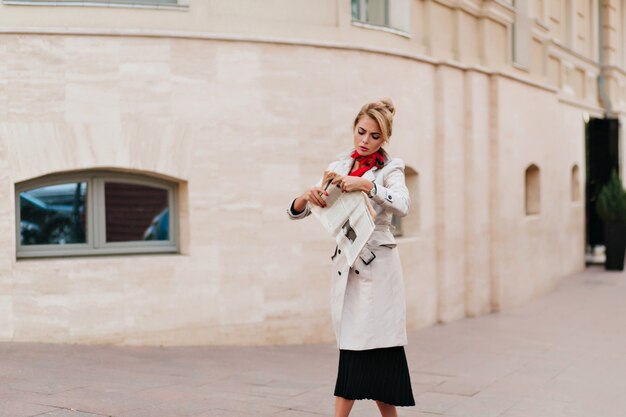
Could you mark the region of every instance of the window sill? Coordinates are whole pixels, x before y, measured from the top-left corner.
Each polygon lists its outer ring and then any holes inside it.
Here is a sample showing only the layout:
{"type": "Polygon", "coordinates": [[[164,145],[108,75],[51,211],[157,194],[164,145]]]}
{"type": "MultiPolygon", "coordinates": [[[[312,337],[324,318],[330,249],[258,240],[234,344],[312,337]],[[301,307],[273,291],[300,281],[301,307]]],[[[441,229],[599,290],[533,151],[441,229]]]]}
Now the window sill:
{"type": "Polygon", "coordinates": [[[181,2],[182,4],[161,4],[137,1],[135,2],[131,1],[127,3],[110,2],[105,0],[97,2],[73,1],[42,1],[20,0],[2,0],[3,5],[31,6],[78,7],[95,7],[118,8],[145,9],[156,9],[167,10],[186,11],[189,9],[189,5],[187,1],[181,2]]]}
{"type": "Polygon", "coordinates": [[[538,27],[540,27],[543,31],[548,32],[550,29],[549,25],[543,20],[538,18],[535,18],[534,21],[538,27]]]}
{"type": "Polygon", "coordinates": [[[514,60],[512,60],[511,63],[512,67],[530,73],[530,67],[527,65],[519,63],[514,60]]]}
{"type": "Polygon", "coordinates": [[[142,249],[130,250],[115,250],[83,251],[68,251],[64,254],[61,250],[56,252],[52,251],[45,252],[43,251],[33,251],[30,253],[26,252],[17,254],[16,259],[19,262],[24,260],[49,259],[53,260],[55,259],[78,258],[109,256],[121,256],[154,255],[178,255],[182,254],[175,248],[160,248],[156,250],[141,248],[142,249]]]}
{"type": "Polygon", "coordinates": [[[395,29],[390,27],[370,24],[358,21],[352,21],[352,25],[357,27],[362,28],[381,31],[394,34],[411,40],[411,34],[408,32],[399,29],[395,29]]]}

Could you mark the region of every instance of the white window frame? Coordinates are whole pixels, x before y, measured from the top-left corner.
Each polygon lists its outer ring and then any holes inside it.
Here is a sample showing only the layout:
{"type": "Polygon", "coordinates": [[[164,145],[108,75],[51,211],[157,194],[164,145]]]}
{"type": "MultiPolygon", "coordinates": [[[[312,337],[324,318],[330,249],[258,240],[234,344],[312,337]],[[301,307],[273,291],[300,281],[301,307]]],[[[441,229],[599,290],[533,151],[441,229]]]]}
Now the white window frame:
{"type": "Polygon", "coordinates": [[[160,3],[156,1],[146,0],[2,0],[2,5],[27,6],[42,6],[81,7],[96,7],[119,8],[159,9],[170,10],[185,10],[189,8],[189,4],[191,0],[177,0],[175,4],[160,3]]]}
{"type": "MultiPolygon", "coordinates": [[[[390,15],[389,11],[390,7],[390,0],[384,0],[385,4],[385,13],[386,21],[383,25],[371,23],[367,21],[367,0],[357,0],[359,7],[359,15],[357,19],[355,19],[351,12],[352,25],[355,26],[368,29],[373,29],[387,32],[402,36],[407,38],[411,38],[411,36],[408,28],[398,28],[391,25],[390,21],[390,15]]],[[[407,13],[409,13],[409,21],[407,25],[410,27],[410,1],[407,13]]]]}

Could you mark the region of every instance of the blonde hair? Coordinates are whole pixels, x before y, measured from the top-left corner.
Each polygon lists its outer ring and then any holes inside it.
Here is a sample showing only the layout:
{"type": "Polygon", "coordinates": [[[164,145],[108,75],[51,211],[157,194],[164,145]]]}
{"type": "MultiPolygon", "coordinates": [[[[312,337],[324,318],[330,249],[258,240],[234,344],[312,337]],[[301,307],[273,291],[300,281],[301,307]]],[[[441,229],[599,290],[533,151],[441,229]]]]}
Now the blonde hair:
{"type": "Polygon", "coordinates": [[[369,116],[378,123],[384,142],[388,143],[392,133],[393,116],[395,115],[395,108],[390,98],[388,98],[377,101],[368,103],[361,108],[354,121],[353,128],[354,129],[361,118],[365,115],[369,116]]]}

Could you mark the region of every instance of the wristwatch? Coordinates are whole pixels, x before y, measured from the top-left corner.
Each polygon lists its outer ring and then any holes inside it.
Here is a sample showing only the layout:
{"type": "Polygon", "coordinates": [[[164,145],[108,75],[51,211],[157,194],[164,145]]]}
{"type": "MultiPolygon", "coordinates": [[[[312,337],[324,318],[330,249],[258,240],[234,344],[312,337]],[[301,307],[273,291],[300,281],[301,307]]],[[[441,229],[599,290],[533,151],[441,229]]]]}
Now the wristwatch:
{"type": "Polygon", "coordinates": [[[377,193],[377,189],[376,185],[374,181],[372,181],[373,187],[369,192],[368,195],[369,198],[373,198],[376,194],[377,193]]]}

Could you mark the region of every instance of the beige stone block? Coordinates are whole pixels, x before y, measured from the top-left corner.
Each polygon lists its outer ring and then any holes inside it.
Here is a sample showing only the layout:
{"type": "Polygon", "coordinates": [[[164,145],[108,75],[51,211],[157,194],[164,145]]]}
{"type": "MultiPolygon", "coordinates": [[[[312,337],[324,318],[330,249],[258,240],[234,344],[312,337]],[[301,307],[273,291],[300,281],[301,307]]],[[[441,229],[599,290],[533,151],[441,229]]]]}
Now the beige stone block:
{"type": "Polygon", "coordinates": [[[119,120],[120,104],[120,54],[119,41],[114,38],[82,36],[84,37],[68,37],[65,41],[65,51],[67,55],[66,86],[66,121],[73,123],[102,123],[108,125],[117,124],[119,120]]]}
{"type": "Polygon", "coordinates": [[[550,55],[548,58],[548,80],[550,84],[560,89],[562,84],[561,83],[561,64],[559,59],[550,55]]]}
{"type": "Polygon", "coordinates": [[[465,149],[465,162],[464,173],[465,181],[464,208],[465,246],[464,250],[467,254],[465,271],[466,279],[465,309],[468,316],[475,316],[488,313],[492,310],[490,304],[491,289],[489,264],[482,260],[490,258],[490,241],[484,237],[489,235],[490,196],[489,183],[490,168],[489,153],[490,110],[488,91],[488,78],[478,73],[470,73],[466,78],[468,96],[466,112],[468,119],[464,145],[465,149]]]}
{"type": "Polygon", "coordinates": [[[108,293],[104,291],[94,291],[85,293],[73,293],[68,311],[69,337],[72,341],[80,343],[84,342],[95,343],[119,343],[123,341],[124,327],[125,322],[124,317],[125,309],[123,293],[108,293]]]}
{"type": "Polygon", "coordinates": [[[8,71],[7,61],[8,57],[6,43],[0,41],[0,116],[2,120],[6,120],[8,116],[9,106],[8,95],[7,91],[9,74],[8,71]]]}
{"type": "Polygon", "coordinates": [[[154,42],[149,39],[139,38],[125,38],[120,44],[120,64],[119,68],[120,90],[120,117],[132,120],[138,115],[160,119],[171,114],[171,78],[169,58],[170,42],[154,42]]]}
{"type": "Polygon", "coordinates": [[[32,295],[20,294],[14,291],[13,302],[13,341],[43,341],[57,343],[62,343],[69,340],[68,301],[68,296],[63,294],[42,294],[32,295]]]}
{"type": "Polygon", "coordinates": [[[485,64],[490,67],[495,68],[502,68],[507,64],[509,55],[509,45],[507,42],[508,38],[507,27],[502,24],[489,20],[484,23],[485,38],[493,42],[486,48],[485,55],[485,64]]]}
{"type": "Polygon", "coordinates": [[[479,38],[479,22],[477,18],[467,13],[459,12],[460,26],[458,30],[458,42],[459,60],[470,65],[475,65],[479,64],[479,47],[480,43],[479,38]]]}
{"type": "Polygon", "coordinates": [[[545,51],[546,47],[542,41],[538,39],[533,37],[530,42],[529,61],[531,75],[537,79],[544,81],[546,79],[545,58],[545,51]]]}
{"type": "Polygon", "coordinates": [[[0,273],[0,294],[10,295],[12,293],[13,285],[13,281],[12,276],[6,273],[0,273]]]}
{"type": "Polygon", "coordinates": [[[453,9],[437,2],[431,2],[430,7],[430,21],[439,23],[436,25],[430,25],[431,32],[430,33],[433,55],[442,59],[454,59],[453,53],[456,40],[453,31],[448,29],[456,24],[455,15],[453,9]]]}
{"type": "Polygon", "coordinates": [[[464,234],[464,194],[463,190],[464,162],[463,100],[462,96],[464,80],[462,71],[442,67],[439,71],[438,84],[442,94],[438,98],[438,108],[440,116],[447,123],[439,122],[437,129],[439,138],[435,146],[435,185],[437,190],[435,206],[438,214],[436,221],[436,250],[438,290],[438,320],[446,322],[463,317],[465,313],[464,297],[465,291],[464,271],[465,267],[464,234]],[[457,172],[453,175],[447,175],[451,172],[457,172]]]}
{"type": "Polygon", "coordinates": [[[0,340],[6,341],[10,341],[13,337],[13,295],[9,292],[1,291],[2,295],[0,295],[0,340]]]}
{"type": "Polygon", "coordinates": [[[66,63],[63,51],[64,38],[52,36],[46,37],[12,36],[6,45],[7,51],[6,71],[8,78],[8,84],[6,90],[7,99],[10,104],[7,120],[24,121],[59,121],[64,119],[65,81],[64,74],[66,63]]]}
{"type": "Polygon", "coordinates": [[[34,296],[43,295],[56,295],[63,296],[68,294],[70,288],[68,274],[62,272],[63,268],[58,266],[56,267],[45,267],[42,265],[31,264],[27,266],[25,262],[20,262],[18,268],[13,277],[13,287],[16,294],[26,294],[34,296]]]}

